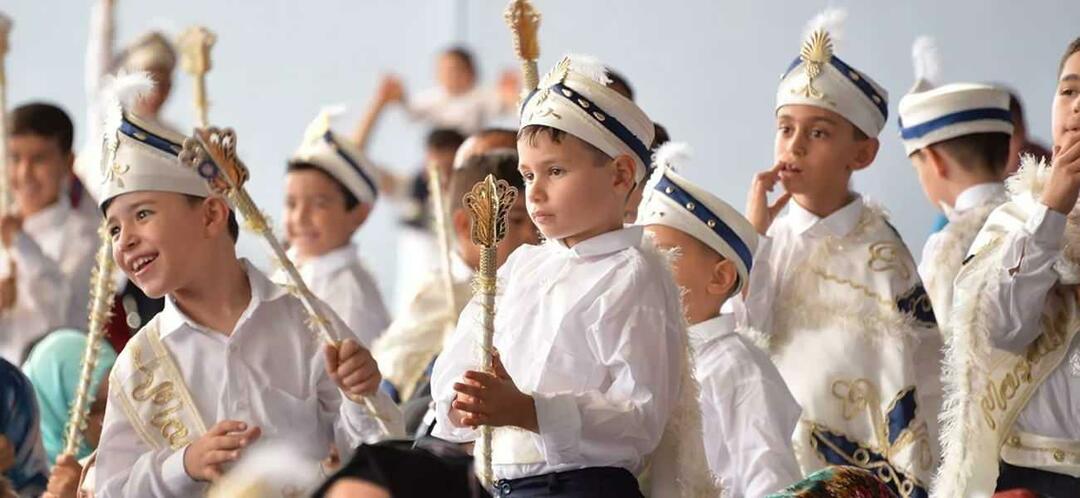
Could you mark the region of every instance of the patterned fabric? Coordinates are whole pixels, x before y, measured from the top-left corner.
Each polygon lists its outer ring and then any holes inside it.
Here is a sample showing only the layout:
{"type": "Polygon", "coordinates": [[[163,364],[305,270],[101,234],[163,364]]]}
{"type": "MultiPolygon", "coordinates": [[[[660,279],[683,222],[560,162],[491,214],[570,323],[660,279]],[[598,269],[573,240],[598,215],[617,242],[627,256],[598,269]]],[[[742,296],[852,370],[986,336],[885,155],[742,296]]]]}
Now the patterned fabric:
{"type": "Polygon", "coordinates": [[[47,464],[39,430],[39,421],[33,388],[27,378],[14,365],[0,358],[0,435],[7,439],[14,451],[15,460],[14,465],[3,474],[11,483],[14,490],[21,496],[37,496],[44,491],[47,481],[47,464]]]}
{"type": "Polygon", "coordinates": [[[896,498],[896,496],[885,483],[878,479],[869,471],[855,467],[841,466],[835,466],[822,469],[812,474],[803,480],[778,493],[772,494],[767,498],[831,498],[835,497],[852,498],[896,498]]]}

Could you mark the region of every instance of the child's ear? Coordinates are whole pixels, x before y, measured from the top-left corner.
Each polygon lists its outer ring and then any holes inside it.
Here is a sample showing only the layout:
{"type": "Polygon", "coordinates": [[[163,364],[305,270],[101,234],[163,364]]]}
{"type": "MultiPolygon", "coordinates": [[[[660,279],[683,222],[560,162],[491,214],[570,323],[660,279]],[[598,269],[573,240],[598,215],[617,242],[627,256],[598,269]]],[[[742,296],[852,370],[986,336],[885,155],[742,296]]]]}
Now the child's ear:
{"type": "Polygon", "coordinates": [[[718,296],[730,296],[737,284],[738,280],[738,272],[734,263],[726,259],[721,259],[713,265],[711,277],[706,287],[707,292],[711,295],[718,296]]]}
{"type": "Polygon", "coordinates": [[[934,147],[930,146],[923,149],[922,151],[924,159],[933,171],[936,177],[941,178],[948,178],[949,174],[947,166],[947,158],[934,147]]]}
{"type": "Polygon", "coordinates": [[[857,149],[852,166],[852,171],[858,171],[866,168],[872,164],[875,159],[880,147],[880,142],[877,137],[872,137],[856,142],[857,149]]]}
{"type": "Polygon", "coordinates": [[[614,186],[624,188],[628,195],[636,186],[635,176],[637,165],[633,158],[625,153],[614,158],[615,177],[614,178],[614,186]]]}
{"type": "Polygon", "coordinates": [[[228,221],[230,209],[226,201],[219,197],[209,197],[204,199],[202,203],[203,209],[204,225],[204,229],[207,235],[212,238],[222,233],[228,233],[228,221]]]}
{"type": "Polygon", "coordinates": [[[362,226],[366,221],[373,209],[373,205],[365,202],[360,202],[349,211],[348,216],[353,225],[353,230],[355,230],[362,226]]]}
{"type": "Polygon", "coordinates": [[[450,223],[456,238],[464,241],[471,240],[470,237],[471,221],[465,209],[458,208],[453,210],[450,216],[450,223]]]}

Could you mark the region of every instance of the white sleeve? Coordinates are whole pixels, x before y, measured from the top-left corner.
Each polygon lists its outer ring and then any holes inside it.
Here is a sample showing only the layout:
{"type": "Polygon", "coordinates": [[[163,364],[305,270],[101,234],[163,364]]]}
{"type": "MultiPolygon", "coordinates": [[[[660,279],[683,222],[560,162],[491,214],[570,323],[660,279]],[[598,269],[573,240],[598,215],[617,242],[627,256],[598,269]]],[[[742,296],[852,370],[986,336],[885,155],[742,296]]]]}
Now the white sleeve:
{"type": "Polygon", "coordinates": [[[1022,228],[1005,236],[1004,247],[995,284],[987,286],[988,297],[982,300],[986,305],[985,313],[992,342],[995,347],[1017,353],[1021,352],[1041,334],[1038,324],[1047,294],[1057,281],[1057,272],[1052,268],[1062,250],[1066,216],[1040,204],[1022,228]]]}
{"type": "Polygon", "coordinates": [[[431,378],[431,392],[435,407],[436,422],[432,435],[449,441],[462,443],[475,440],[480,432],[469,427],[459,425],[450,418],[451,403],[455,397],[454,383],[459,381],[467,370],[479,369],[480,365],[477,355],[476,326],[482,307],[475,296],[466,306],[459,317],[455,331],[451,334],[435,362],[431,378]]]}
{"type": "Polygon", "coordinates": [[[776,272],[770,259],[773,254],[773,247],[774,239],[769,236],[759,236],[759,242],[753,258],[753,263],[746,288],[743,295],[735,296],[730,301],[738,324],[742,327],[749,327],[766,334],[772,334],[772,307],[777,294],[776,272]]]}
{"type": "Polygon", "coordinates": [[[95,0],[91,6],[85,66],[84,83],[89,105],[94,107],[101,89],[103,79],[109,72],[113,63],[114,25],[113,12],[107,8],[105,0],[95,0]]]}
{"type": "MultiPolygon", "coordinates": [[[[368,398],[389,432],[384,434],[375,414],[370,413],[363,402],[355,402],[346,398],[337,385],[326,372],[325,355],[320,346],[313,363],[312,373],[319,399],[320,420],[325,427],[333,429],[335,443],[344,456],[361,443],[372,443],[387,439],[400,438],[405,436],[404,420],[400,410],[387,394],[379,390],[368,398]]],[[[331,328],[336,331],[338,337],[350,333],[342,320],[332,311],[327,311],[325,315],[331,322],[331,328]]]]}
{"type": "Polygon", "coordinates": [[[141,497],[175,497],[179,498],[205,495],[207,484],[195,481],[188,476],[184,468],[183,457],[187,447],[174,451],[170,449],[153,450],[141,440],[119,406],[119,401],[110,389],[96,461],[94,487],[96,496],[100,498],[141,497]]]}
{"type": "Polygon", "coordinates": [[[938,251],[941,250],[941,246],[943,237],[940,231],[929,236],[923,248],[917,269],[921,279],[925,283],[930,281],[930,277],[933,270],[932,263],[935,259],[938,251]]]}
{"type": "MultiPolygon", "coordinates": [[[[11,254],[16,265],[19,285],[28,286],[31,306],[37,314],[45,318],[49,329],[65,326],[86,328],[89,280],[93,265],[94,249],[86,246],[80,250],[66,250],[59,262],[46,255],[38,244],[23,231],[16,235],[11,248],[11,254]]],[[[67,242],[71,244],[85,245],[81,240],[67,242]]]]}
{"type": "Polygon", "coordinates": [[[594,346],[599,365],[608,372],[610,382],[604,390],[576,392],[533,393],[539,430],[533,437],[547,464],[556,465],[601,459],[633,459],[652,452],[659,442],[671,412],[678,398],[684,339],[679,335],[685,332],[680,325],[681,316],[669,316],[667,310],[636,302],[632,305],[621,306],[598,302],[597,306],[608,308],[604,314],[608,319],[596,324],[587,334],[596,339],[594,346]]]}
{"type": "Polygon", "coordinates": [[[729,460],[721,463],[722,468],[713,469],[718,476],[722,476],[731,496],[744,496],[748,498],[759,498],[778,491],[796,482],[802,477],[792,447],[792,434],[802,411],[781,379],[770,380],[760,375],[749,377],[743,371],[733,384],[719,385],[720,380],[734,380],[726,375],[721,378],[712,377],[701,387],[710,389],[715,405],[711,408],[718,414],[719,432],[729,460]]]}

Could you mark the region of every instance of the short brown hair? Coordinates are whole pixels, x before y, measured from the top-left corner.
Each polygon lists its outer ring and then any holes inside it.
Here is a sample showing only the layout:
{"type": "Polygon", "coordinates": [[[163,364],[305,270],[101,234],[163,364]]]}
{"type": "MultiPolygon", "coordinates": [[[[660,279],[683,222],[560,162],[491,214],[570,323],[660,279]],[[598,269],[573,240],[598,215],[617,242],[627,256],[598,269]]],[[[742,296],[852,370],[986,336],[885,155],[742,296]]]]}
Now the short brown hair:
{"type": "Polygon", "coordinates": [[[1002,132],[988,132],[984,133],[975,133],[961,136],[935,143],[929,146],[950,157],[967,170],[981,169],[995,175],[1000,175],[1008,162],[1010,146],[1010,135],[1002,132]]]}
{"type": "Polygon", "coordinates": [[[1059,76],[1064,69],[1064,66],[1069,58],[1074,54],[1080,51],[1080,37],[1077,37],[1069,43],[1064,54],[1061,59],[1059,66],[1058,74],[1059,76]]]}
{"type": "Polygon", "coordinates": [[[507,149],[495,150],[473,156],[466,160],[463,165],[452,173],[448,188],[451,198],[449,204],[451,211],[464,208],[463,198],[473,187],[477,183],[485,179],[489,174],[494,176],[497,180],[505,180],[512,186],[518,189],[519,195],[523,195],[524,185],[523,177],[518,169],[518,156],[515,151],[507,149]]]}
{"type": "Polygon", "coordinates": [[[34,135],[55,140],[62,153],[72,152],[74,132],[72,121],[64,110],[55,105],[41,102],[35,102],[19,106],[12,111],[10,136],[34,135]]]}
{"type": "MultiPolygon", "coordinates": [[[[547,135],[553,143],[560,143],[569,134],[564,131],[544,125],[527,125],[518,132],[518,141],[525,140],[530,145],[535,145],[537,137],[543,135],[547,135]]],[[[614,158],[593,145],[583,140],[575,138],[588,148],[596,157],[597,162],[609,161],[614,158]]]]}

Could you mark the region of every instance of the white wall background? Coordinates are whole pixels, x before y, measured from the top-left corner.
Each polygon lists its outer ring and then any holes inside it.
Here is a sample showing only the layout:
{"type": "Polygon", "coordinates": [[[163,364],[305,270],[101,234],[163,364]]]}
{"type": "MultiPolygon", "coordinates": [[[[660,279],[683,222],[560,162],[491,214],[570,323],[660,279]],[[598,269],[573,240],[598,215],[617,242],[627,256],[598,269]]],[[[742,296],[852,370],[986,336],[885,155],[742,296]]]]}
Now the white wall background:
{"type": "MultiPolygon", "coordinates": [[[[349,129],[372,93],[379,74],[391,70],[401,75],[413,92],[432,84],[434,56],[449,43],[463,42],[475,51],[485,83],[493,83],[500,69],[516,67],[499,0],[117,0],[117,39],[122,43],[153,27],[176,34],[190,24],[203,24],[219,34],[208,83],[211,122],[237,128],[242,156],[252,171],[251,194],[276,220],[281,218],[283,164],[321,104],[350,103],[349,129]]],[[[534,0],[544,17],[541,28],[542,72],[566,52],[590,53],[629,77],[642,107],[677,139],[693,144],[697,161],[685,174],[741,208],[752,173],[771,165],[775,85],[782,70],[797,54],[804,22],[828,4],[824,1],[730,0],[534,0]]],[[[917,258],[936,212],[925,200],[897,137],[895,104],[911,83],[910,44],[920,33],[936,36],[944,64],[943,79],[1003,82],[1017,89],[1025,101],[1031,134],[1040,139],[1049,136],[1049,110],[1059,58],[1067,42],[1080,34],[1080,8],[1074,0],[984,1],[909,0],[836,3],[849,9],[849,21],[838,51],[846,61],[869,74],[890,91],[890,114],[877,163],[855,176],[855,188],[888,207],[899,230],[917,258]]],[[[82,78],[90,0],[2,0],[0,8],[16,20],[7,63],[10,105],[49,99],[69,110],[77,124],[77,136],[87,128],[82,78]]],[[[372,141],[372,157],[407,172],[420,163],[424,130],[395,111],[386,116],[372,141]]],[[[396,227],[391,207],[381,205],[357,238],[389,298],[395,266],[396,227]]],[[[191,125],[190,82],[179,73],[164,116],[176,124],[191,125]]],[[[262,246],[249,237],[241,240],[241,253],[265,264],[262,246]]]]}

